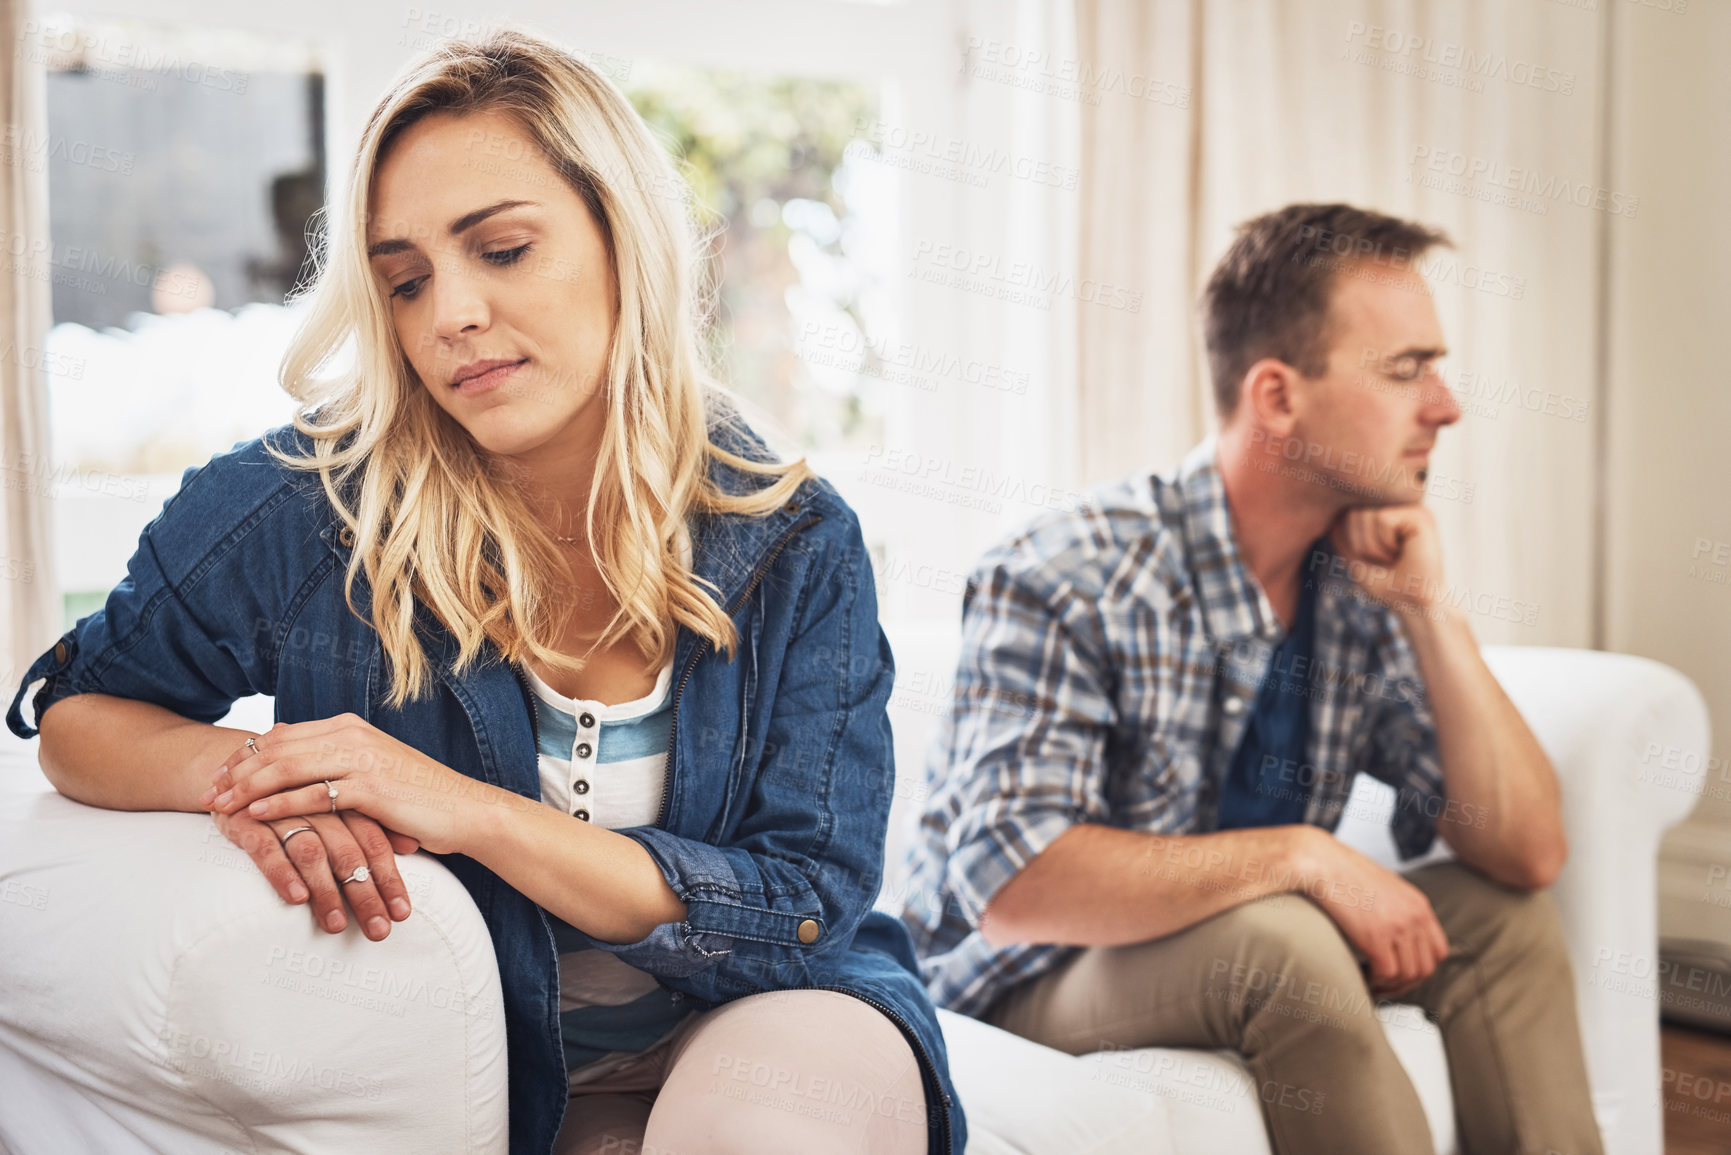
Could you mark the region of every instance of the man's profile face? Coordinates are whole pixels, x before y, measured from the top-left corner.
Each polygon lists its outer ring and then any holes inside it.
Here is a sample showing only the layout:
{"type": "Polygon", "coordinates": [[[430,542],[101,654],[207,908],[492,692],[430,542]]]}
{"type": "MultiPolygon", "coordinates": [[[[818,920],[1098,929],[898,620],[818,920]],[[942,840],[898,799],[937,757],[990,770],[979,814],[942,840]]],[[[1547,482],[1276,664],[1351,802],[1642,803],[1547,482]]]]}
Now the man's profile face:
{"type": "Polygon", "coordinates": [[[1314,480],[1346,495],[1345,505],[1388,505],[1422,501],[1432,448],[1442,427],[1459,419],[1461,412],[1439,371],[1438,362],[1447,350],[1428,284],[1418,273],[1350,262],[1336,271],[1330,298],[1330,351],[1325,376],[1301,380],[1303,400],[1293,432],[1306,447],[1314,480]]]}

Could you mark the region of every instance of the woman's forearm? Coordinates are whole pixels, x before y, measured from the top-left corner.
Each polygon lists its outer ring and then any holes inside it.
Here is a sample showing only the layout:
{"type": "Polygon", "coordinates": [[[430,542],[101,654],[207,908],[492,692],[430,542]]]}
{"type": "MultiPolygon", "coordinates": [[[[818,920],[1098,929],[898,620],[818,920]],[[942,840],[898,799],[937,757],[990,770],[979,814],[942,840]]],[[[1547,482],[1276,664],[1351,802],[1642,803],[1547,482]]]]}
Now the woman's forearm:
{"type": "Polygon", "coordinates": [[[684,921],[688,912],[644,847],[632,839],[512,793],[494,788],[500,799],[491,792],[476,800],[475,838],[463,851],[555,916],[604,943],[623,944],[639,941],[662,923],[684,921]]]}
{"type": "Polygon", "coordinates": [[[55,702],[39,717],[39,764],[58,792],[85,804],[116,810],[170,810],[205,813],[199,801],[216,769],[253,732],[192,721],[155,704],[103,694],[78,694],[55,702]]]}

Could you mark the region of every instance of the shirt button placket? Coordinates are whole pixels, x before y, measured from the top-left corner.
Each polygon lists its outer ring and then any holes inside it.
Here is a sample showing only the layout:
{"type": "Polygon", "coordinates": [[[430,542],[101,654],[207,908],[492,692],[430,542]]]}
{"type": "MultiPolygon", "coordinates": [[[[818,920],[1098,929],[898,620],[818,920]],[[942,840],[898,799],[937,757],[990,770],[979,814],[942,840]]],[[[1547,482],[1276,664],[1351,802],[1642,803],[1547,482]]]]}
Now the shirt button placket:
{"type": "MultiPolygon", "coordinates": [[[[578,741],[573,751],[573,770],[579,774],[587,772],[587,766],[593,758],[598,737],[596,730],[597,720],[593,712],[583,711],[578,716],[578,741]]],[[[574,797],[585,795],[590,791],[590,784],[585,777],[574,776],[572,787],[574,797]]],[[[589,810],[577,807],[573,812],[574,816],[584,821],[590,820],[589,810]]]]}

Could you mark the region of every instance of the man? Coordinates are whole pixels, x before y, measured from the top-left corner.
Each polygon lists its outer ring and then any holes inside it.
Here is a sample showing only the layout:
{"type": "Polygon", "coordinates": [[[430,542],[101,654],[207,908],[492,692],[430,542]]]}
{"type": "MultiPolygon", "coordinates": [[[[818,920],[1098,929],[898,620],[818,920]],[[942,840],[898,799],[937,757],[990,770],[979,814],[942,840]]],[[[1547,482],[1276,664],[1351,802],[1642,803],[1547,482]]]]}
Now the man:
{"type": "Polygon", "coordinates": [[[1281,1155],[1432,1153],[1423,1109],[1374,1012],[1380,999],[1417,1003],[1442,1029],[1463,1152],[1599,1155],[1568,958],[1549,887],[1567,858],[1556,777],[1540,747],[1482,660],[1468,622],[1448,601],[1437,531],[1423,500],[1431,448],[1460,412],[1437,368],[1445,342],[1417,257],[1448,238],[1420,225],[1339,204],[1290,206],[1245,223],[1204,292],[1205,336],[1221,428],[1170,475],[1103,487],[1082,510],[1046,516],[988,553],[967,584],[954,709],[937,748],[906,911],[936,1001],[1069,1053],[1151,1045],[1237,1049],[1256,1080],[1272,1147],[1281,1155]],[[1403,862],[1426,853],[1439,833],[1457,858],[1395,874],[1332,836],[1358,771],[1396,788],[1393,837],[1403,862]]]}

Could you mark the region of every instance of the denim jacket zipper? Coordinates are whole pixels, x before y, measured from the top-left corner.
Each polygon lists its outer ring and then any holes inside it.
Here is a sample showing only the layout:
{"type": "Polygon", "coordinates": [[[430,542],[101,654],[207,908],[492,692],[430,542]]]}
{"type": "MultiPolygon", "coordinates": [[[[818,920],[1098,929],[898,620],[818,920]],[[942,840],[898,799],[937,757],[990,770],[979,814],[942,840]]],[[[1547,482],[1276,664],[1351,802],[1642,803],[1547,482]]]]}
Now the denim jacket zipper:
{"type": "MultiPolygon", "coordinates": [[[[689,659],[674,692],[671,710],[669,743],[667,752],[669,779],[659,807],[655,825],[661,827],[665,819],[673,788],[672,773],[675,762],[674,753],[678,731],[679,705],[683,691],[691,676],[698,661],[707,649],[710,640],[702,637],[689,659]]],[[[779,540],[754,573],[750,581],[728,610],[730,617],[737,613],[754,591],[787,544],[797,534],[821,521],[821,515],[813,515],[787,531],[779,540]]]]}
{"type": "Polygon", "coordinates": [[[533,743],[538,764],[539,757],[538,718],[538,708],[529,684],[518,663],[511,663],[511,668],[521,688],[526,704],[529,708],[533,743]]]}

